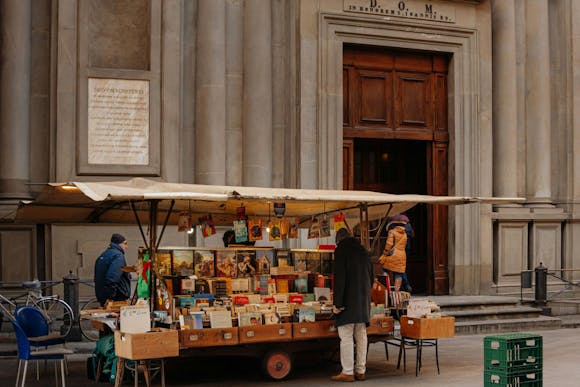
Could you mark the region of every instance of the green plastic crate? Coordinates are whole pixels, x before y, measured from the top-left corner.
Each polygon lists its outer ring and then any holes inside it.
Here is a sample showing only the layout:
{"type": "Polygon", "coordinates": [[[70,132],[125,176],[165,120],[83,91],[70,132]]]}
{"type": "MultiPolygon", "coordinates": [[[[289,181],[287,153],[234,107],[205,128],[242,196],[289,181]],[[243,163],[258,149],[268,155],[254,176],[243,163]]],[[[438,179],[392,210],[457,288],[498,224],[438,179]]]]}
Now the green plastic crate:
{"type": "Polygon", "coordinates": [[[524,333],[513,333],[501,335],[490,336],[484,337],[484,370],[501,371],[505,372],[510,371],[534,371],[542,369],[542,336],[524,333]]]}
{"type": "Polygon", "coordinates": [[[543,384],[542,379],[542,370],[515,372],[517,371],[500,372],[484,370],[484,387],[542,387],[543,384]]]}

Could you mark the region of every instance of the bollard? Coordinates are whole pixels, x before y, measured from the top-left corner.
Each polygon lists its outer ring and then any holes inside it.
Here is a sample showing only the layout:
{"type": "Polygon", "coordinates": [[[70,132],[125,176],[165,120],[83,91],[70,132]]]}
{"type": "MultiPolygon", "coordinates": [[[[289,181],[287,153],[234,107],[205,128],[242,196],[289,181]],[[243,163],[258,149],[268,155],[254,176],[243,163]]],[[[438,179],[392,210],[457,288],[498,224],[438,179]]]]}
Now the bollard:
{"type": "Polygon", "coordinates": [[[547,267],[543,266],[542,262],[540,262],[539,266],[534,269],[535,273],[535,302],[537,306],[544,307],[546,306],[547,296],[547,267]]]}
{"type": "Polygon", "coordinates": [[[64,291],[64,300],[72,309],[74,318],[71,330],[66,338],[71,341],[80,341],[82,340],[79,322],[80,321],[79,310],[79,278],[72,273],[72,271],[69,271],[69,274],[63,277],[64,291]]]}

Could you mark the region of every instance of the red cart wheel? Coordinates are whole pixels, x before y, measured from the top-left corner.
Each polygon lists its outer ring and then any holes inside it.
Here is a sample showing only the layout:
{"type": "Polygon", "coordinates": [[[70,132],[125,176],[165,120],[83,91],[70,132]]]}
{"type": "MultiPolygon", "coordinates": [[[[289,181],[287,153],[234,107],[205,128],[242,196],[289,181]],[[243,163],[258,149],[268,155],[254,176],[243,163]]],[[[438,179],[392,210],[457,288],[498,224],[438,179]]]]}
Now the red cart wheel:
{"type": "Polygon", "coordinates": [[[283,351],[276,350],[269,352],[264,356],[263,367],[266,374],[273,379],[280,380],[285,378],[290,372],[292,368],[292,360],[289,354],[283,351]]]}

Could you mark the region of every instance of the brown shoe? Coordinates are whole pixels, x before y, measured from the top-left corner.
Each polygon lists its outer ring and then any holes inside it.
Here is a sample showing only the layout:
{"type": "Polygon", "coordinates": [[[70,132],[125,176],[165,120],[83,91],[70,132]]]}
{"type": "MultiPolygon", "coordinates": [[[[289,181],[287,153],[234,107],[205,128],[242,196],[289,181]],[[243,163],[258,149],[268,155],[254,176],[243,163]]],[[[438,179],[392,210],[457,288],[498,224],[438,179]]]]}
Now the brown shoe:
{"type": "Polygon", "coordinates": [[[342,382],[353,382],[354,380],[354,375],[349,375],[342,373],[339,374],[331,377],[332,382],[333,381],[342,382]]]}
{"type": "Polygon", "coordinates": [[[366,376],[365,373],[355,373],[354,376],[355,380],[360,381],[362,381],[366,380],[366,376]]]}

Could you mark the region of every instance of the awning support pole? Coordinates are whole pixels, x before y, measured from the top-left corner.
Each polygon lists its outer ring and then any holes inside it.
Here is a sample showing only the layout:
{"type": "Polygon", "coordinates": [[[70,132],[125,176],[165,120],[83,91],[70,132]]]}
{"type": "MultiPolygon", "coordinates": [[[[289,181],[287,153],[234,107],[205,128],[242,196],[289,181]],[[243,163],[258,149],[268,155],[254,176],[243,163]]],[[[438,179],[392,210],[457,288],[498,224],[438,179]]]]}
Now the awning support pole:
{"type": "Polygon", "coordinates": [[[135,207],[133,199],[132,201],[131,199],[130,204],[131,208],[133,212],[138,225],[139,230],[141,234],[146,249],[149,250],[149,244],[146,237],[139,217],[135,207]]]}
{"type": "Polygon", "coordinates": [[[371,253],[374,253],[374,251],[380,239],[380,237],[382,230],[386,224],[388,219],[389,214],[393,206],[394,205],[390,204],[377,230],[374,238],[373,241],[371,249],[371,253]]]}
{"type": "MultiPolygon", "coordinates": [[[[155,243],[157,239],[156,231],[157,225],[157,214],[158,204],[159,200],[151,200],[149,208],[149,256],[152,268],[151,273],[150,294],[150,311],[153,312],[155,307],[156,297],[156,272],[154,268],[156,267],[156,262],[155,262],[157,245],[156,247],[155,243]]],[[[162,281],[162,278],[158,279],[162,281]]]]}
{"type": "Polygon", "coordinates": [[[163,226],[156,244],[156,248],[157,247],[159,246],[163,236],[165,230],[167,225],[175,203],[175,200],[172,200],[168,211],[167,211],[163,226]]]}
{"type": "Polygon", "coordinates": [[[370,246],[369,234],[368,219],[368,207],[366,203],[361,203],[360,208],[361,242],[364,247],[368,250],[370,246]]]}

